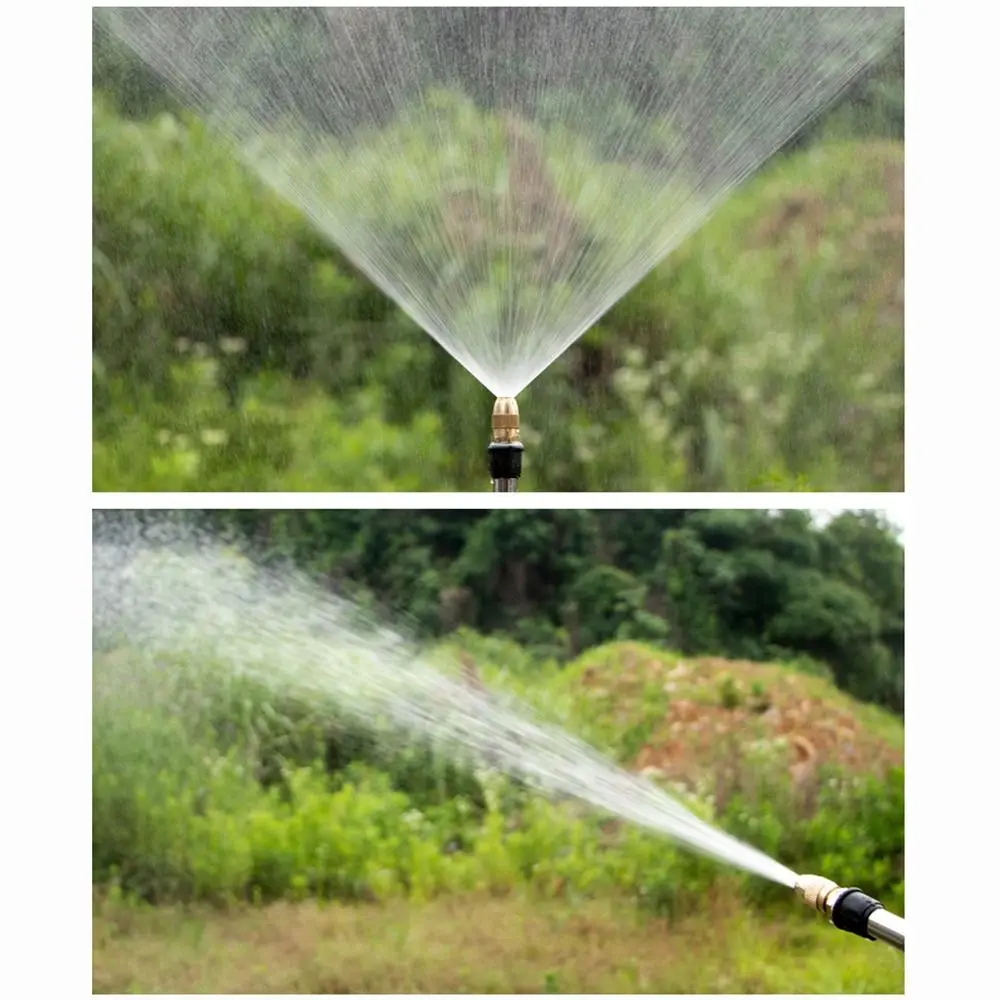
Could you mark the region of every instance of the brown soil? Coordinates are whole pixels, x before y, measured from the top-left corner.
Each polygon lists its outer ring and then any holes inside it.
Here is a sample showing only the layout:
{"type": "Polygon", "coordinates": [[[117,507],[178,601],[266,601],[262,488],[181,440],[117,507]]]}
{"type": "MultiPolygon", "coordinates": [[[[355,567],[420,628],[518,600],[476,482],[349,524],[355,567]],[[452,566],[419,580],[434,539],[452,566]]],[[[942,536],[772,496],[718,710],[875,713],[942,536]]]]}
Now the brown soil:
{"type": "Polygon", "coordinates": [[[828,763],[865,773],[884,773],[888,768],[902,765],[902,749],[891,745],[852,710],[846,697],[840,705],[816,692],[824,683],[776,666],[715,658],[661,659],[644,654],[636,647],[622,651],[622,669],[616,678],[596,667],[589,668],[582,677],[583,684],[598,696],[609,697],[624,708],[652,684],[661,685],[666,701],[664,716],[634,760],[634,767],[664,779],[691,784],[718,771],[719,763],[739,755],[753,741],[776,741],[776,751],[783,753],[790,775],[798,782],[828,763]],[[738,704],[727,708],[721,691],[728,686],[738,704]]]}

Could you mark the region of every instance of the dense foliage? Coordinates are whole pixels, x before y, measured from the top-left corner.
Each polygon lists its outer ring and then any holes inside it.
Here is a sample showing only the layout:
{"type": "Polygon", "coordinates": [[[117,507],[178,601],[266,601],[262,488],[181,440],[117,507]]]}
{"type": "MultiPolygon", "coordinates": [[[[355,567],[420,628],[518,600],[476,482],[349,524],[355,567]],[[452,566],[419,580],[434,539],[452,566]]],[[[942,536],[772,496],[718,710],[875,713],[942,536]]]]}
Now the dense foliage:
{"type": "Polygon", "coordinates": [[[334,589],[379,610],[420,637],[438,637],[463,627],[512,637],[538,656],[564,662],[589,647],[614,640],[654,641],[690,654],[713,654],[757,660],[807,660],[851,695],[903,712],[903,548],[892,527],[871,512],[846,512],[819,526],[807,511],[700,510],[400,511],[357,510],[205,512],[212,525],[236,532],[267,559],[290,559],[334,589]]]}
{"type": "MultiPolygon", "coordinates": [[[[352,490],[482,488],[490,399],[485,390],[304,221],[240,166],[227,147],[172,104],[155,80],[121,52],[100,44],[95,52],[94,159],[94,486],[100,490],[352,490]]],[[[895,56],[810,130],[810,141],[740,191],[708,225],[647,277],[520,397],[528,447],[525,487],[555,489],[882,489],[902,486],[902,236],[901,61],[895,56]]]]}
{"type": "MultiPolygon", "coordinates": [[[[304,704],[212,670],[210,663],[158,663],[152,672],[125,655],[97,658],[94,726],[93,853],[95,881],[149,901],[321,899],[380,900],[400,895],[420,900],[448,893],[486,891],[499,895],[522,887],[549,898],[624,897],[656,912],[674,914],[702,907],[706,890],[721,879],[757,903],[777,894],[773,886],[737,875],[648,833],[563,805],[547,804],[496,773],[473,771],[435,757],[420,745],[391,749],[375,744],[364,731],[337,722],[337,711],[304,704]]],[[[867,887],[896,899],[902,891],[903,774],[896,769],[884,777],[823,772],[810,796],[798,794],[778,760],[744,761],[737,766],[723,754],[716,763],[729,776],[725,802],[695,791],[674,790],[696,812],[793,866],[820,866],[830,877],[848,880],[863,872],[867,887]]],[[[536,669],[532,700],[543,700],[548,687],[536,669]]],[[[605,748],[624,760],[630,749],[622,738],[605,748]]]]}

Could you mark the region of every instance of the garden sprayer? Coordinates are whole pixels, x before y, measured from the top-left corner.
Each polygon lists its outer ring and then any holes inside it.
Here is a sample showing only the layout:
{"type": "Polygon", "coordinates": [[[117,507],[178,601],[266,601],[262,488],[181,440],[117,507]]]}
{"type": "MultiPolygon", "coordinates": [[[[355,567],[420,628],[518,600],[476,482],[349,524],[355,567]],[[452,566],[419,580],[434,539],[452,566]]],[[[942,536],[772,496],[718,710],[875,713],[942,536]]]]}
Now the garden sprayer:
{"type": "Polygon", "coordinates": [[[831,880],[815,875],[808,874],[798,876],[795,885],[796,894],[809,906],[828,916],[832,924],[837,928],[869,940],[878,940],[888,944],[900,951],[904,951],[904,919],[887,911],[881,903],[858,889],[841,887],[831,880]]]}

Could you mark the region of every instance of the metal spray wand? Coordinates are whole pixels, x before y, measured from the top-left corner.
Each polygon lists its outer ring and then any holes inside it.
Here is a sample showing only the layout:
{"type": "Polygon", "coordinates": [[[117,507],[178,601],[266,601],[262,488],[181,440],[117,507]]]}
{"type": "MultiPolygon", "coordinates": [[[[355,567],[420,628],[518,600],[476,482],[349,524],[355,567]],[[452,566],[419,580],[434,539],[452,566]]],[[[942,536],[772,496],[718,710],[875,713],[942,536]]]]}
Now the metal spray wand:
{"type": "Polygon", "coordinates": [[[830,880],[817,875],[799,875],[795,885],[795,892],[807,905],[828,916],[832,924],[837,928],[869,940],[878,940],[888,944],[900,951],[904,951],[904,919],[887,911],[881,903],[857,888],[842,888],[830,880]]]}

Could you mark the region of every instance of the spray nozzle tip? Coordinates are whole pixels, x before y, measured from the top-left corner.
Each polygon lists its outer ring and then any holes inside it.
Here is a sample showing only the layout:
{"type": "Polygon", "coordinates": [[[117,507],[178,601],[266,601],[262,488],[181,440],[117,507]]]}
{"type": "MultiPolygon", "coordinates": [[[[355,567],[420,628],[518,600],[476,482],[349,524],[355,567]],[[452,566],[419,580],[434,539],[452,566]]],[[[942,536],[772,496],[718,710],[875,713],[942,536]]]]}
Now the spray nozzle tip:
{"type": "Polygon", "coordinates": [[[498,397],[494,404],[491,420],[494,442],[514,442],[519,440],[519,410],[515,397],[498,397]]]}
{"type": "Polygon", "coordinates": [[[828,912],[831,894],[840,888],[834,881],[816,875],[806,874],[797,876],[794,888],[796,893],[806,905],[821,912],[828,912]]]}

